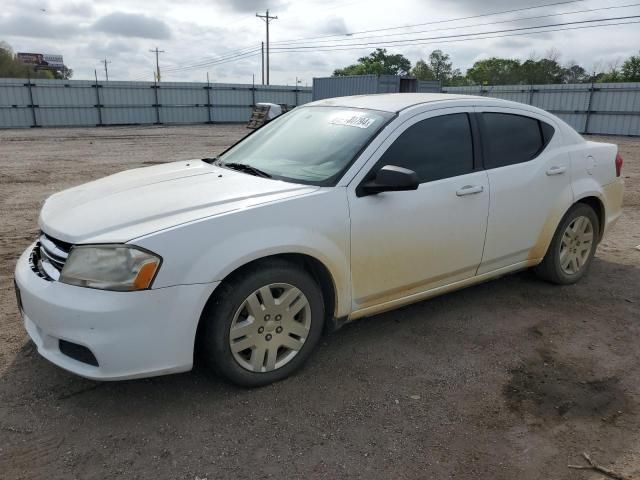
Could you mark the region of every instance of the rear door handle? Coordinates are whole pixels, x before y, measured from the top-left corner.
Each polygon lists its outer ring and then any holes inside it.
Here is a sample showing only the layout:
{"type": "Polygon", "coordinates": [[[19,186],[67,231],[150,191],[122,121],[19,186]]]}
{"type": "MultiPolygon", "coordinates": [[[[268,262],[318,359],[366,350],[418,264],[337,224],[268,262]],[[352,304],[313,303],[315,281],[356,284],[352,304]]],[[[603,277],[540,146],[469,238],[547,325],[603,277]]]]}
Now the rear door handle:
{"type": "Polygon", "coordinates": [[[456,191],[456,195],[460,197],[461,196],[476,194],[483,192],[484,188],[482,185],[477,185],[475,186],[471,185],[467,185],[463,187],[456,191]]]}
{"type": "Polygon", "coordinates": [[[546,175],[548,176],[564,174],[566,171],[566,167],[553,166],[546,171],[546,175]]]}

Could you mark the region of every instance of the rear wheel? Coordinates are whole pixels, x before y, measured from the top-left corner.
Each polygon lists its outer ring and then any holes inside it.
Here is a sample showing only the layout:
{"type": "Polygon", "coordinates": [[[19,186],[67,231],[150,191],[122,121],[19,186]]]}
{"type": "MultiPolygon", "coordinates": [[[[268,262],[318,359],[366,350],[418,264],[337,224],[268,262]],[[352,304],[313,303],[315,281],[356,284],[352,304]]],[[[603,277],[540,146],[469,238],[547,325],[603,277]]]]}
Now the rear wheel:
{"type": "Polygon", "coordinates": [[[564,285],[575,283],[585,275],[591,263],[597,247],[599,231],[599,223],[597,215],[589,205],[579,203],[573,206],[563,218],[558,227],[542,263],[535,268],[536,274],[541,278],[550,282],[564,285]]]}
{"type": "Polygon", "coordinates": [[[309,273],[288,262],[279,260],[269,260],[259,264],[254,268],[222,284],[205,311],[202,340],[206,359],[211,366],[234,383],[245,386],[260,386],[283,379],[300,367],[309,356],[320,338],[324,316],[324,306],[320,288],[309,273]]]}

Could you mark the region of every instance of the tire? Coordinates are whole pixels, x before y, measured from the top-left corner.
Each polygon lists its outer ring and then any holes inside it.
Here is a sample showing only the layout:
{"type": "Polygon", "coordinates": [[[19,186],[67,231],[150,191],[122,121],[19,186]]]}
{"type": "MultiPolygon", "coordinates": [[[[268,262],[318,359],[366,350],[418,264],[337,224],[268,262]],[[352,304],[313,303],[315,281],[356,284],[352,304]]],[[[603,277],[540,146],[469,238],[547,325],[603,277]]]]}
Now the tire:
{"type": "Polygon", "coordinates": [[[301,367],[311,354],[321,336],[324,320],[324,303],[320,287],[309,273],[290,262],[278,258],[261,262],[223,282],[216,291],[203,312],[200,345],[204,360],[216,371],[235,384],[246,387],[262,386],[284,379],[301,367]],[[277,304],[278,300],[285,304],[277,304]]]}
{"type": "Polygon", "coordinates": [[[548,250],[542,262],[533,269],[538,277],[549,282],[561,285],[567,285],[576,283],[587,273],[598,245],[600,228],[598,216],[590,206],[582,203],[577,203],[567,212],[561,221],[555,233],[548,250]],[[591,238],[590,243],[587,245],[587,238],[591,238]]]}

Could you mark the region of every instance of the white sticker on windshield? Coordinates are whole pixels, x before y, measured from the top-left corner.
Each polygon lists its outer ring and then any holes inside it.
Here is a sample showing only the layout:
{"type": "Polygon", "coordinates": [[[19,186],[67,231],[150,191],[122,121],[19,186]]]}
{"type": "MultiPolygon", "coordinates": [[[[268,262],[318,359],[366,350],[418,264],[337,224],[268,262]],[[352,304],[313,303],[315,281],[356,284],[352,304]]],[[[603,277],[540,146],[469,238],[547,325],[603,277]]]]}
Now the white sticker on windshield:
{"type": "Polygon", "coordinates": [[[343,113],[345,114],[340,114],[331,118],[330,123],[336,125],[342,125],[355,127],[364,129],[368,128],[375,122],[375,118],[366,117],[362,115],[355,114],[349,113],[343,113]]]}

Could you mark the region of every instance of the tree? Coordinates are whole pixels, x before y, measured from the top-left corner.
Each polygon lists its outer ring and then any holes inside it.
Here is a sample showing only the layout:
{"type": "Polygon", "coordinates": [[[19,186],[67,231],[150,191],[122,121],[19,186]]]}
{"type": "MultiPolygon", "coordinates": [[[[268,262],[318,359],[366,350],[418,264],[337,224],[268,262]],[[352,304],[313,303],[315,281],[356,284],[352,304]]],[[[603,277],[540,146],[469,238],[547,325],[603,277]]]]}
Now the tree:
{"type": "Polygon", "coordinates": [[[520,61],[512,59],[505,59],[493,57],[488,59],[475,62],[473,66],[467,70],[467,78],[475,84],[486,85],[484,84],[495,85],[501,85],[518,83],[519,77],[520,61]]]}
{"type": "Polygon", "coordinates": [[[420,80],[438,80],[442,82],[442,84],[448,84],[454,76],[460,76],[460,71],[453,68],[453,64],[450,60],[450,56],[438,49],[430,53],[428,63],[421,59],[417,63],[411,73],[415,77],[420,80]]]}
{"type": "Polygon", "coordinates": [[[640,82],[640,51],[638,56],[633,55],[626,60],[623,64],[621,70],[622,80],[628,82],[640,82]]]}
{"type": "Polygon", "coordinates": [[[386,49],[379,48],[367,56],[359,58],[357,63],[334,71],[333,76],[342,76],[355,75],[374,74],[407,75],[411,69],[411,62],[401,54],[388,54],[386,49]]]}
{"type": "Polygon", "coordinates": [[[13,51],[10,45],[4,41],[0,41],[0,77],[7,78],[53,78],[53,74],[49,71],[37,71],[32,67],[24,64],[14,57],[13,51]]]}
{"type": "Polygon", "coordinates": [[[555,58],[543,58],[538,60],[529,59],[520,65],[519,77],[520,83],[533,84],[547,84],[562,83],[565,71],[555,58]]]}
{"type": "Polygon", "coordinates": [[[415,77],[416,79],[421,80],[435,80],[435,76],[433,71],[429,65],[422,59],[417,61],[415,66],[411,71],[411,75],[415,77]]]}
{"type": "Polygon", "coordinates": [[[583,83],[590,81],[590,76],[583,67],[572,61],[564,68],[563,73],[563,78],[562,83],[570,84],[583,83]]]}
{"type": "Polygon", "coordinates": [[[620,59],[610,61],[606,72],[601,72],[596,75],[596,82],[601,83],[610,83],[624,81],[622,77],[619,65],[620,63],[620,59]]]}

